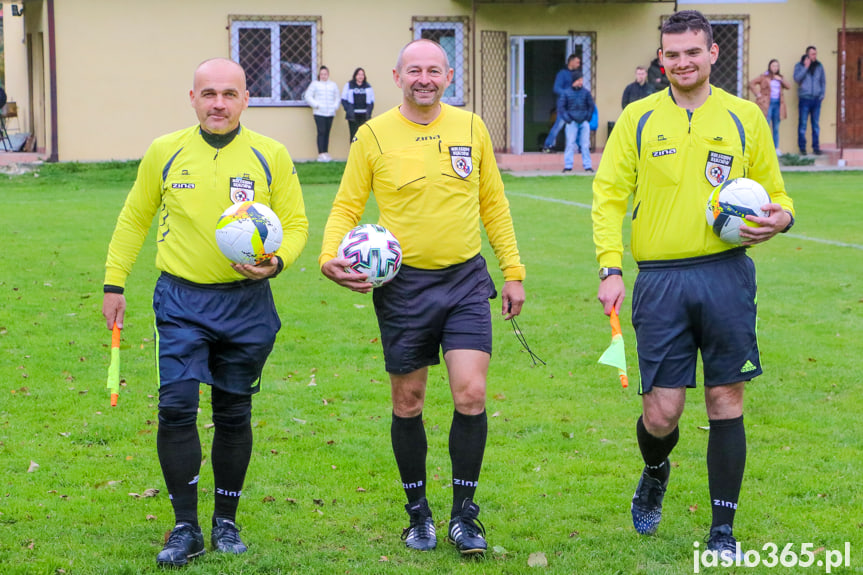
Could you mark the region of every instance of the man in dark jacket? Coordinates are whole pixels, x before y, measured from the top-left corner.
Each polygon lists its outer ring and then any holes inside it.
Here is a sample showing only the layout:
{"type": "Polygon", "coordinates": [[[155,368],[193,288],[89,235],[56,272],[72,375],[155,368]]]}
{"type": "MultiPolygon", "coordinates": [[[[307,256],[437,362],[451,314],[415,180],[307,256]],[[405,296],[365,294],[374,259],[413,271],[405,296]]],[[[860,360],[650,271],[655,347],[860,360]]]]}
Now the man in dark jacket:
{"type": "Polygon", "coordinates": [[[573,167],[576,141],[581,151],[582,161],[584,170],[589,173],[593,172],[590,153],[590,128],[589,124],[595,105],[593,98],[588,90],[583,89],[583,77],[580,71],[574,71],[572,84],[560,97],[557,110],[558,118],[562,118],[565,123],[566,145],[564,157],[564,173],[571,172],[573,167]]]}
{"type": "Polygon", "coordinates": [[[799,86],[798,96],[799,100],[798,145],[801,154],[806,154],[806,137],[807,119],[811,116],[812,130],[812,146],[814,154],[821,154],[819,139],[820,131],[819,123],[821,104],[826,92],[826,82],[824,68],[817,59],[817,50],[815,46],[808,46],[805,54],[801,57],[801,61],[795,65],[793,76],[795,81],[799,86]]]}
{"type": "Polygon", "coordinates": [[[621,104],[623,109],[630,103],[636,101],[651,94],[651,89],[647,83],[647,70],[642,66],[638,66],[635,71],[635,81],[626,86],[624,91],[621,104]]]}
{"type": "Polygon", "coordinates": [[[648,70],[648,79],[647,83],[652,93],[658,92],[667,89],[669,86],[669,82],[665,74],[665,69],[660,60],[661,49],[657,49],[657,57],[652,60],[648,70]]]}
{"type": "MultiPolygon", "coordinates": [[[[571,54],[567,60],[567,66],[559,71],[555,78],[553,89],[555,96],[559,99],[564,92],[571,86],[573,79],[573,73],[577,72],[581,74],[581,58],[575,54],[571,54]]],[[[544,143],[542,151],[546,153],[552,152],[560,130],[564,128],[564,123],[558,115],[544,143]]]]}

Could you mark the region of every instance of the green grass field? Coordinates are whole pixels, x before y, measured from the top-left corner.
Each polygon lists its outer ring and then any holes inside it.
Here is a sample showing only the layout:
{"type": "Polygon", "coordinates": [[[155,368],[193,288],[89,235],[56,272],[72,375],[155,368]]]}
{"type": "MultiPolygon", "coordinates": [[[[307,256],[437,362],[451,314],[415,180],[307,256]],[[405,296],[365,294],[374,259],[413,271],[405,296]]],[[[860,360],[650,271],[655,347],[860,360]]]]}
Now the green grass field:
{"type": "MultiPolygon", "coordinates": [[[[301,259],[272,284],[283,325],[254,406],[255,449],[238,517],[249,552],[241,556],[205,555],[184,568],[189,574],[368,574],[447,573],[692,574],[696,541],[702,546],[710,521],[705,458],[707,432],[701,389],[690,391],[659,534],[639,537],[630,524],[629,503],[642,466],[633,429],[640,410],[636,352],[627,299],[622,313],[632,385],[622,390],[614,369],[596,363],[611,337],[596,297],[597,281],[590,222],[590,179],[581,177],[505,177],[524,263],[528,300],[519,323],[531,347],[548,365],[534,368],[506,322],[495,317],[495,351],[489,378],[489,442],[477,496],[491,549],[484,560],[463,560],[443,541],[433,553],[409,552],[398,538],[408,519],[389,440],[390,396],[370,297],[342,290],[321,276],[316,264],[322,233],[342,165],[299,165],[311,228],[309,243],[301,259]]],[[[155,280],[154,242],[148,240],[128,284],[121,375],[125,382],[118,407],[111,408],[105,386],[111,339],[100,313],[104,262],[111,231],[135,173],[135,164],[46,165],[36,174],[0,178],[0,203],[9,214],[0,238],[0,574],[156,574],[155,556],[173,520],[155,449],[157,410],[150,301],[155,280]]],[[[794,231],[749,251],[759,267],[759,337],[766,373],[747,388],[745,409],[749,455],[735,531],[745,550],[812,544],[816,563],[849,542],[852,566],[832,569],[834,573],[863,573],[863,441],[861,437],[863,353],[863,236],[857,215],[863,212],[860,172],[787,172],[785,181],[799,211],[794,231]]],[[[447,439],[452,410],[444,368],[432,368],[425,417],[429,440],[429,497],[442,540],[451,496],[447,439]]],[[[201,520],[207,536],[212,504],[212,472],[206,460],[201,475],[201,520]]],[[[827,567],[808,567],[702,569],[717,573],[824,573],[827,567]]],[[[208,389],[204,386],[198,428],[207,454],[212,440],[208,389]]],[[[634,275],[631,257],[626,260],[628,288],[634,275]]],[[[372,205],[364,221],[375,219],[372,205]]]]}

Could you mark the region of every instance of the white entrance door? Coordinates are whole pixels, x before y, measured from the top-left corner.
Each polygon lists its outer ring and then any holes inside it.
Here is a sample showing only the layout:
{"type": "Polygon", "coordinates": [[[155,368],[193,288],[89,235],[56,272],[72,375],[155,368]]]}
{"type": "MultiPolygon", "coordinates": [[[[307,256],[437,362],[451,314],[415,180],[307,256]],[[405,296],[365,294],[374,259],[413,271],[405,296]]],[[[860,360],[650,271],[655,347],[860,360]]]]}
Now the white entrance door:
{"type": "Polygon", "coordinates": [[[510,40],[510,61],[511,135],[510,148],[512,153],[539,152],[553,122],[557,100],[553,90],[554,79],[558,71],[566,66],[567,57],[571,54],[578,54],[582,59],[582,69],[585,79],[585,88],[590,89],[592,72],[592,54],[591,37],[587,35],[566,36],[512,36],[510,40]]]}

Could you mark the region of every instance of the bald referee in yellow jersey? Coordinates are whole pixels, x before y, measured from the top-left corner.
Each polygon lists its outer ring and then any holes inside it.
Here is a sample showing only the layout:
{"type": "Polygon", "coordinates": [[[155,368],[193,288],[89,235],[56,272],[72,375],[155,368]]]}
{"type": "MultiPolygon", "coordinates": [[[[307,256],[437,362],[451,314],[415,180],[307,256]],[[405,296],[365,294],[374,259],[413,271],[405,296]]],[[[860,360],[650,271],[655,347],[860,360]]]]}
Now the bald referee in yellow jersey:
{"type": "Polygon", "coordinates": [[[374,290],[373,298],[381,332],[386,368],[390,375],[393,407],[391,434],[393,449],[406,496],[410,525],[401,534],[408,548],[430,550],[436,547],[435,526],[426,496],[426,436],[422,419],[429,365],[439,364],[439,354],[442,349],[455,407],[449,439],[452,472],[453,500],[447,537],[463,555],[482,553],[486,550],[485,530],[478,519],[479,507],[474,501],[487,435],[486,380],[492,347],[492,332],[489,299],[497,296],[481,252],[480,220],[503,272],[502,315],[509,320],[520,313],[525,297],[522,281],[526,275],[519,256],[512,220],[488,131],[479,116],[439,102],[454,76],[444,49],[432,40],[415,40],[402,49],[393,72],[394,81],[403,92],[402,104],[360,127],[351,146],[346,168],[328,220],[319,261],[323,274],[340,285],[365,294],[372,289],[365,277],[344,272],[347,261],[335,257],[342,236],[359,222],[371,191],[380,210],[379,223],[394,233],[403,247],[403,266],[393,281],[374,290]]]}
{"type": "Polygon", "coordinates": [[[214,429],[211,457],[214,481],[211,545],[216,552],[243,553],[247,548],[240,538],[235,516],[252,450],[251,397],[260,390],[261,372],[281,326],[268,281],[296,260],[305,245],[309,232],[300,185],[290,155],[281,143],[242,127],[239,120],[249,101],[244,70],[232,60],[218,58],[202,62],[195,72],[189,98],[199,120],[197,125],[155,139],[140,163],[136,180],[121,211],[109,246],[104,289],[103,313],[109,330],[115,322],[122,328],[125,312],[124,285],[157,212],[158,218],[156,267],[161,271],[153,297],[159,391],[157,450],[176,523],[156,562],[164,566],[180,566],[205,552],[203,534],[198,522],[197,489],[202,453],[196,424],[200,382],[210,384],[214,429]],[[235,202],[254,201],[270,206],[279,217],[283,228],[283,243],[273,258],[258,265],[233,264],[222,255],[215,242],[215,225],[222,212],[235,202]]]}
{"type": "Polygon", "coordinates": [[[792,200],[787,196],[767,123],[757,106],[709,84],[709,75],[718,55],[710,23],[698,11],[686,10],[670,16],[662,25],[660,57],[671,87],[626,106],[606,146],[593,186],[593,228],[600,273],[598,296],[606,314],[619,309],[624,299],[622,222],[632,198],[632,254],[638,265],[632,304],[632,319],[637,338],[643,412],[636,425],[638,443],[645,466],[630,506],[634,527],[640,534],[654,534],[660,522],[663,498],[669,481],[669,456],[678,440],[678,421],[684,409],[686,388],[695,387],[696,360],[700,351],[703,363],[706,408],[710,426],[707,459],[712,518],[707,548],[724,555],[736,553],[732,530],[747,455],[743,419],[744,384],[762,373],[756,336],[756,287],[754,263],[746,254],[747,247],[761,243],[790,228],[794,221],[792,200]],[[705,210],[709,195],[716,186],[737,177],[748,177],[762,184],[771,197],[767,217],[746,216],[761,227],[741,227],[744,248],[721,242],[706,223],[705,210]]]}

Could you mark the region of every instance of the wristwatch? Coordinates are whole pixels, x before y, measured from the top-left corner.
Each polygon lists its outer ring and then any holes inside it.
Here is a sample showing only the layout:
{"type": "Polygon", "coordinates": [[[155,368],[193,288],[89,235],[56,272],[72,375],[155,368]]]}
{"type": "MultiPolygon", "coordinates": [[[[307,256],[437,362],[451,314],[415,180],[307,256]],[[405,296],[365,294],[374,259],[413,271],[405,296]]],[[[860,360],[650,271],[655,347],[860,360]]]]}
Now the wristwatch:
{"type": "Polygon", "coordinates": [[[785,210],[789,215],[791,219],[787,226],[779,233],[785,233],[789,231],[793,226],[795,223],[795,219],[793,215],[789,210],[785,210]]]}
{"type": "Polygon", "coordinates": [[[621,276],[624,274],[620,268],[610,267],[603,267],[599,269],[599,279],[604,280],[611,275],[616,275],[621,276]]]}

